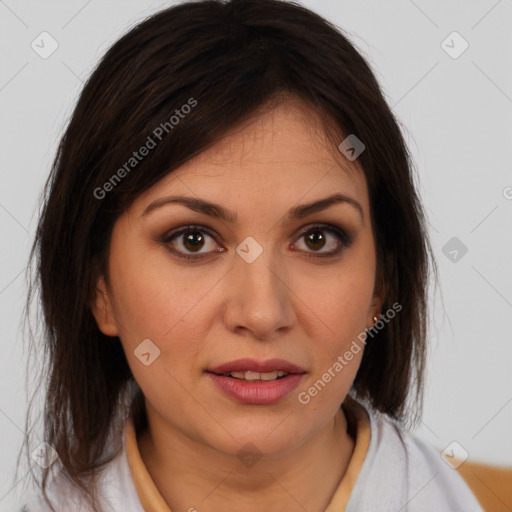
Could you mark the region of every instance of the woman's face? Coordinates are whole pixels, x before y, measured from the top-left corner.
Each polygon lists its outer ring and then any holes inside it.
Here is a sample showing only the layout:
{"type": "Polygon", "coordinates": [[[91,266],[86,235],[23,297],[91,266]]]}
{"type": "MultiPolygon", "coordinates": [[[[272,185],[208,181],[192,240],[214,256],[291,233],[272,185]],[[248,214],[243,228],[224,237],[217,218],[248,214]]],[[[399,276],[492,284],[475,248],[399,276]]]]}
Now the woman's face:
{"type": "Polygon", "coordinates": [[[354,380],[363,352],[350,349],[359,334],[372,325],[381,304],[374,293],[376,260],[366,181],[356,161],[333,157],[316,113],[300,102],[291,99],[230,133],[210,149],[197,156],[139,196],[113,226],[109,260],[110,288],[100,278],[93,310],[101,331],[111,336],[119,336],[135,378],[145,395],[149,420],[180,436],[227,454],[236,454],[250,442],[269,457],[290,451],[331,423],[354,380]],[[345,198],[324,208],[309,206],[337,194],[345,198]],[[168,199],[177,196],[195,201],[190,206],[168,199]],[[242,359],[250,359],[222,369],[217,367],[242,359]],[[216,375],[230,371],[239,372],[231,376],[216,375]],[[351,351],[351,360],[343,356],[351,351]]]}

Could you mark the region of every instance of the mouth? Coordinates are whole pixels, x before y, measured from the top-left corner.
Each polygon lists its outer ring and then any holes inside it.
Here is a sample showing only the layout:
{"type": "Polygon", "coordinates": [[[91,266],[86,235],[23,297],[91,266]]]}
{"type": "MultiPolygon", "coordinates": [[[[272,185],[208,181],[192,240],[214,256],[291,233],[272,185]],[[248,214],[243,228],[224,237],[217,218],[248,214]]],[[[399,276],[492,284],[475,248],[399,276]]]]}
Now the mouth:
{"type": "Polygon", "coordinates": [[[265,361],[261,361],[246,358],[240,359],[223,364],[207,370],[206,371],[217,375],[245,381],[271,381],[285,378],[291,374],[298,374],[306,373],[304,369],[295,364],[283,359],[273,359],[265,361]]]}
{"type": "Polygon", "coordinates": [[[281,400],[291,393],[299,384],[306,372],[303,368],[288,361],[280,359],[274,359],[262,362],[251,359],[241,359],[206,370],[206,372],[218,388],[226,395],[238,402],[255,405],[273,404],[281,400]]]}

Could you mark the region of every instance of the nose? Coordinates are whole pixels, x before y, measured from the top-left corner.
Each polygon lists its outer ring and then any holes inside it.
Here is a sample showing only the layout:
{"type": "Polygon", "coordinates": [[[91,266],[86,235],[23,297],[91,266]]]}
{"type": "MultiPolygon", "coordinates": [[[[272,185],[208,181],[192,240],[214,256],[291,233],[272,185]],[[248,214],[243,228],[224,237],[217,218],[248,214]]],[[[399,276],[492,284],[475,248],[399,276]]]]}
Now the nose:
{"type": "Polygon", "coordinates": [[[289,278],[283,261],[273,255],[271,251],[264,251],[252,261],[237,254],[234,259],[232,271],[228,274],[228,290],[225,307],[224,320],[227,328],[233,332],[250,332],[254,338],[261,340],[270,340],[283,335],[287,331],[291,329],[294,324],[296,317],[293,306],[294,302],[294,294],[288,282],[289,278]]]}

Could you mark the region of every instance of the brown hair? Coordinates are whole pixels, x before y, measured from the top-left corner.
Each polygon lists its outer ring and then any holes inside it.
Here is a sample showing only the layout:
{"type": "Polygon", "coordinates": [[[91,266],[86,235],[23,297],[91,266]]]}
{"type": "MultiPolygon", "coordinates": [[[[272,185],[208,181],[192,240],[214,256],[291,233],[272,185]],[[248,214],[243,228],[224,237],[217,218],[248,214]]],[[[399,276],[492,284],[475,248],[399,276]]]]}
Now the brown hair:
{"type": "MultiPolygon", "coordinates": [[[[414,186],[411,159],[399,127],[367,62],[337,27],[297,3],[275,0],[205,0],[182,3],[157,13],[130,30],[109,49],[85,85],[61,141],[44,191],[45,199],[29,261],[37,257],[36,282],[29,287],[28,307],[36,285],[40,292],[44,323],[44,368],[40,375],[46,392],[44,415],[44,440],[57,451],[62,471],[94,501],[95,490],[85,479],[96,474],[119,450],[119,444],[105,457],[113,432],[118,432],[123,420],[122,397],[133,378],[120,343],[100,332],[89,307],[98,276],[106,274],[110,237],[115,220],[141,193],[194,156],[215,144],[226,131],[257,112],[259,108],[288,94],[299,97],[319,113],[334,143],[340,144],[343,134],[355,134],[367,147],[358,158],[368,184],[372,221],[376,240],[378,276],[386,291],[383,312],[397,302],[404,309],[368,342],[352,391],[359,397],[367,399],[373,408],[399,421],[405,421],[421,411],[426,350],[426,313],[430,250],[422,208],[414,186]],[[196,104],[134,168],[113,182],[113,176],[156,129],[193,98],[196,104]]],[[[41,488],[45,497],[50,467],[42,472],[41,488]]]]}

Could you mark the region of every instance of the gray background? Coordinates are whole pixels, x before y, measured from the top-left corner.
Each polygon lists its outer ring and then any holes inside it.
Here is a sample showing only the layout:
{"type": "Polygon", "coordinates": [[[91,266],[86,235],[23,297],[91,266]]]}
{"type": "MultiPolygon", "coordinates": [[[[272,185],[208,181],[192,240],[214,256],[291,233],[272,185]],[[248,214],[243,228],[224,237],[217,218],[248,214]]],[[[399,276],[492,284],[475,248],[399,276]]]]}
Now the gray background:
{"type": "MultiPolygon", "coordinates": [[[[428,214],[432,239],[440,270],[440,290],[431,296],[433,322],[428,386],[423,421],[416,434],[442,451],[455,440],[469,453],[469,460],[512,466],[512,337],[511,333],[512,305],[512,149],[512,0],[450,1],[401,0],[385,1],[308,0],[302,3],[339,25],[370,61],[391,106],[403,125],[419,172],[419,188],[428,214]],[[441,44],[455,30],[470,46],[457,58],[450,57],[441,44]]],[[[83,82],[109,45],[132,25],[172,2],[152,1],[46,1],[0,0],[0,42],[1,54],[0,85],[0,153],[1,157],[0,218],[1,233],[0,264],[0,510],[8,509],[22,485],[13,481],[13,468],[23,435],[25,409],[23,335],[19,328],[26,291],[24,272],[36,221],[36,205],[59,140],[83,82]],[[44,60],[30,45],[45,30],[59,43],[56,51],[44,60]]],[[[451,36],[444,45],[453,55],[463,48],[461,39],[451,36]]]]}

